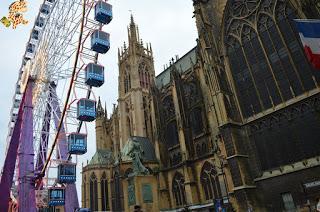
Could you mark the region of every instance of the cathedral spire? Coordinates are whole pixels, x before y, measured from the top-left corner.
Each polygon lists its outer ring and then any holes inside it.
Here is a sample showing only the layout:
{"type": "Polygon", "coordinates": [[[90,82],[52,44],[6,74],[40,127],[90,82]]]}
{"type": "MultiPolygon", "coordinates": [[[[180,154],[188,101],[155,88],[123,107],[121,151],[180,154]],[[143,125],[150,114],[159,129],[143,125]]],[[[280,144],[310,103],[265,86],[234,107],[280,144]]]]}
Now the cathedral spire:
{"type": "Polygon", "coordinates": [[[97,108],[97,116],[100,117],[104,116],[104,110],[102,106],[100,96],[99,98],[97,108]]]}
{"type": "Polygon", "coordinates": [[[131,14],[131,20],[130,25],[135,25],[134,21],[133,14],[131,14]]]}
{"type": "Polygon", "coordinates": [[[129,30],[129,45],[133,45],[137,43],[138,43],[139,35],[136,24],[135,25],[134,19],[132,14],[131,13],[131,18],[129,30]]]}

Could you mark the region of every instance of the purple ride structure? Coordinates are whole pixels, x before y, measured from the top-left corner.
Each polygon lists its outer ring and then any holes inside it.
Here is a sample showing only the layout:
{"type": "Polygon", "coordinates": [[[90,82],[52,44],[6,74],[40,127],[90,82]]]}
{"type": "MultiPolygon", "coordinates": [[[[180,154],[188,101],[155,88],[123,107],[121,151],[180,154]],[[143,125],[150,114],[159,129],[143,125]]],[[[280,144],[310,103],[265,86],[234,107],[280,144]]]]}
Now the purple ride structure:
{"type": "Polygon", "coordinates": [[[85,153],[87,148],[86,131],[86,123],[94,120],[96,116],[96,102],[92,87],[100,87],[104,82],[104,68],[98,61],[98,56],[107,52],[110,47],[109,34],[103,31],[103,26],[109,23],[112,19],[112,6],[105,1],[89,0],[44,0],[41,6],[29,39],[23,59],[15,89],[7,139],[7,146],[6,155],[1,173],[0,186],[0,212],[8,211],[9,203],[13,199],[17,201],[18,210],[29,212],[44,210],[50,207],[64,207],[64,211],[71,212],[80,207],[75,184],[76,174],[77,156],[85,153]]]}

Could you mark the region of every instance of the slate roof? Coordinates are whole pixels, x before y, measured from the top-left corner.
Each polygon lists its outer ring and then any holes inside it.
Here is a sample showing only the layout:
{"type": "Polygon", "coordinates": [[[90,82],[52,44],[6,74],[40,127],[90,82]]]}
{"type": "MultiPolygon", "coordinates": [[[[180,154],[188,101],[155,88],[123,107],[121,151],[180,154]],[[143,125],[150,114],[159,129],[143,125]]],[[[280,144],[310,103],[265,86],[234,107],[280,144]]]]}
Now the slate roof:
{"type": "Polygon", "coordinates": [[[196,54],[196,47],[195,47],[179,59],[176,62],[161,73],[157,76],[156,77],[156,86],[160,89],[164,87],[168,84],[170,83],[170,74],[173,68],[173,65],[174,65],[177,70],[181,73],[183,73],[191,69],[193,65],[194,64],[195,64],[197,59],[196,54]]]}
{"type": "Polygon", "coordinates": [[[89,163],[89,165],[105,165],[112,164],[114,162],[113,153],[112,154],[111,150],[97,150],[93,157],[92,158],[89,163]]]}

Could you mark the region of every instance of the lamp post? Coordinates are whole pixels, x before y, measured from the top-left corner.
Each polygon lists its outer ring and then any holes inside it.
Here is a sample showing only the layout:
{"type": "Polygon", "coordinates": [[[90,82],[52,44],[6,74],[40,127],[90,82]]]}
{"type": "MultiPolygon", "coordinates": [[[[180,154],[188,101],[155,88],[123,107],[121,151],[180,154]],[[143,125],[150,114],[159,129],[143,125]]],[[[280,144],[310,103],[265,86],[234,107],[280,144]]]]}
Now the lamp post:
{"type": "MultiPolygon", "coordinates": [[[[226,194],[227,199],[227,203],[230,204],[229,197],[229,195],[228,190],[229,192],[228,184],[224,170],[225,164],[226,166],[227,161],[221,153],[220,149],[218,147],[217,155],[218,155],[220,167],[219,167],[221,171],[223,178],[224,186],[226,194]]],[[[224,205],[224,201],[225,199],[223,196],[222,201],[224,205]]]]}

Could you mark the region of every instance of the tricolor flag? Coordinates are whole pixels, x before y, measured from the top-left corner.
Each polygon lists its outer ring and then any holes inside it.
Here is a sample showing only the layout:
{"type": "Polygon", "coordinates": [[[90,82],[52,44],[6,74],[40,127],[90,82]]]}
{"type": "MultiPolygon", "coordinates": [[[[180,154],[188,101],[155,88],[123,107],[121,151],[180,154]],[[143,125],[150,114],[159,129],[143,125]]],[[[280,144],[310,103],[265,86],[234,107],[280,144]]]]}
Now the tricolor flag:
{"type": "Polygon", "coordinates": [[[308,19],[295,19],[296,24],[299,31],[299,33],[305,52],[307,57],[311,63],[315,68],[320,70],[320,20],[308,19]]]}

